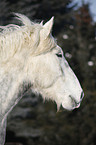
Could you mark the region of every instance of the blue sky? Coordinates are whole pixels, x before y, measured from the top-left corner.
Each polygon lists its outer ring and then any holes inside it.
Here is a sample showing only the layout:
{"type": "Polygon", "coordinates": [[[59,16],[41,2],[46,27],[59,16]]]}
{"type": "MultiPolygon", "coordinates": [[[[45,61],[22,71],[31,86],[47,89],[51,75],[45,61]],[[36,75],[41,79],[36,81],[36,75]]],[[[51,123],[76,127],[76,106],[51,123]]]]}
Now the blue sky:
{"type": "MultiPolygon", "coordinates": [[[[84,0],[85,3],[88,3],[86,2],[90,3],[90,11],[93,17],[93,19],[96,23],[96,0],[84,0]]],[[[78,6],[81,6],[82,2],[82,0],[73,0],[74,3],[78,3],[78,6]]]]}

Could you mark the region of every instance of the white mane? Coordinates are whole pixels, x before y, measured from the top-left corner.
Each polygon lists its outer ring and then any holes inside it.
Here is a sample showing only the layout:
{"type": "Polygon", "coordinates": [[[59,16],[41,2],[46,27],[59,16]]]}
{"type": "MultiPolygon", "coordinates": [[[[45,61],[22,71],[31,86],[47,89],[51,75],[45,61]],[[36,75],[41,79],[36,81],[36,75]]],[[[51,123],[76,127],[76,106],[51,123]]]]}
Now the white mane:
{"type": "Polygon", "coordinates": [[[12,24],[10,24],[6,26],[0,26],[0,62],[6,62],[9,58],[14,56],[16,53],[20,53],[22,50],[23,55],[26,54],[26,46],[27,48],[27,52],[31,53],[33,55],[31,56],[42,54],[40,53],[45,53],[55,46],[56,45],[54,39],[50,39],[50,37],[47,37],[44,41],[42,47],[39,47],[39,44],[42,42],[39,40],[43,38],[40,38],[40,31],[43,27],[42,26],[42,21],[40,24],[32,22],[32,21],[25,16],[17,13],[15,13],[17,19],[18,19],[22,22],[23,26],[16,25],[12,24]]]}

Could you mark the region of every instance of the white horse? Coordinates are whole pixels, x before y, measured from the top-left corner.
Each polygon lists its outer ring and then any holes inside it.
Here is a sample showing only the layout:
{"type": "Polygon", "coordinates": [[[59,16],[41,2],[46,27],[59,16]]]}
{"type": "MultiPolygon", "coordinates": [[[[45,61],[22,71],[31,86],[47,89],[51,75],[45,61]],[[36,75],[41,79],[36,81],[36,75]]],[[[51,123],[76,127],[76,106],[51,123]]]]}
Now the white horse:
{"type": "Polygon", "coordinates": [[[16,13],[17,17],[23,24],[23,26],[20,26],[12,24],[5,26],[1,26],[0,29],[0,145],[4,145],[5,138],[6,122],[7,115],[18,102],[21,99],[22,95],[20,92],[25,89],[24,88],[24,84],[27,82],[31,84],[30,87],[32,90],[37,92],[41,94],[44,99],[50,99],[56,102],[57,106],[58,110],[62,104],[62,107],[68,110],[71,110],[80,106],[81,101],[83,97],[83,91],[78,80],[73,72],[69,66],[63,55],[63,53],[61,49],[57,44],[54,38],[52,37],[51,32],[53,24],[53,17],[46,23],[43,25],[42,21],[40,24],[31,22],[26,16],[16,13]]]}

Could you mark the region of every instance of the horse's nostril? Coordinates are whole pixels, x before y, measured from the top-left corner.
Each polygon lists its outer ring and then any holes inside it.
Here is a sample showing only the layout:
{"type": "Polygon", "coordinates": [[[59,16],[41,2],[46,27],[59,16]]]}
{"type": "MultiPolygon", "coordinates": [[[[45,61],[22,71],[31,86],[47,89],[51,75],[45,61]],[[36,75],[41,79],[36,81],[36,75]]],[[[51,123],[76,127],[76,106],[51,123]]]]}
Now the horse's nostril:
{"type": "Polygon", "coordinates": [[[82,91],[80,99],[82,100],[84,96],[84,92],[82,91]]]}

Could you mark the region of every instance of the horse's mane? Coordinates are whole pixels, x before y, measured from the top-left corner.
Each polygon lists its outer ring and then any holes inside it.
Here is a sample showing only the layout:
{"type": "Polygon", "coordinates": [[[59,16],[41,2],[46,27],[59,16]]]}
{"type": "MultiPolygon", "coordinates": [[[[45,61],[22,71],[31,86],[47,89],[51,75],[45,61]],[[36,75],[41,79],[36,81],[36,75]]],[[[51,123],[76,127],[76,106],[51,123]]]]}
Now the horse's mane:
{"type": "Polygon", "coordinates": [[[23,25],[21,26],[13,24],[10,24],[6,26],[0,26],[0,62],[5,61],[6,61],[11,57],[13,56],[17,53],[23,51],[23,53],[26,52],[26,48],[27,50],[27,52],[31,53],[33,55],[37,55],[45,51],[45,52],[49,50],[48,49],[53,47],[54,43],[53,39],[49,38],[45,40],[42,46],[42,47],[38,48],[39,44],[41,40],[40,39],[40,30],[44,28],[43,27],[42,23],[35,23],[31,21],[30,20],[30,19],[26,17],[27,16],[21,14],[15,13],[17,19],[19,19],[22,23],[23,25]]]}

